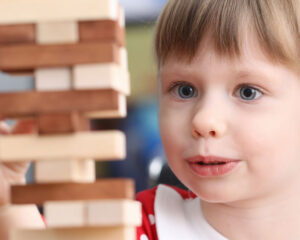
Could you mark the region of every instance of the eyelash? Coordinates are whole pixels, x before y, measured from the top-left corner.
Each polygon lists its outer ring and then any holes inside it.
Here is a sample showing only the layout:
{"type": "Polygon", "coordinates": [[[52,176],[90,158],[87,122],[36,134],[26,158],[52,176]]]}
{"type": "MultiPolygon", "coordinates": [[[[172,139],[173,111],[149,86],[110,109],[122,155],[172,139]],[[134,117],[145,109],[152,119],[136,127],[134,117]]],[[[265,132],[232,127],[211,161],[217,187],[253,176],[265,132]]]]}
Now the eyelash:
{"type": "MultiPolygon", "coordinates": [[[[172,83],[170,87],[168,88],[168,92],[171,93],[176,94],[177,97],[184,100],[185,98],[178,96],[178,93],[175,93],[174,90],[179,87],[184,86],[189,86],[195,89],[196,94],[198,94],[196,88],[191,84],[183,81],[180,81],[172,83]]],[[[238,88],[236,88],[234,92],[235,92],[240,89],[245,88],[250,88],[262,95],[264,95],[263,91],[258,88],[253,86],[250,84],[243,83],[245,84],[239,84],[238,88]]],[[[243,100],[247,102],[258,100],[256,99],[252,100],[243,100]]],[[[191,98],[186,98],[186,99],[190,99],[191,98]]]]}

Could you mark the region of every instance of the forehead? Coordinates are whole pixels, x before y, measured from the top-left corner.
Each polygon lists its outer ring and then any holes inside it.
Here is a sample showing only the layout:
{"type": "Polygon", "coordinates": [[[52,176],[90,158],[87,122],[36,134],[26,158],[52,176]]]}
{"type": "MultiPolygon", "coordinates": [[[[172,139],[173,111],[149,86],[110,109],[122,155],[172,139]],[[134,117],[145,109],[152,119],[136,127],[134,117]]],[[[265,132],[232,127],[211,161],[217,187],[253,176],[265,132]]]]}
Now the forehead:
{"type": "Polygon", "coordinates": [[[175,54],[170,55],[166,60],[164,64],[160,69],[159,76],[162,81],[167,83],[168,82],[175,78],[183,80],[190,79],[205,81],[215,80],[221,82],[228,82],[240,79],[248,80],[254,83],[263,83],[270,87],[270,86],[280,88],[284,87],[284,89],[293,88],[297,85],[300,90],[300,75],[296,72],[287,66],[274,61],[266,54],[255,37],[249,36],[246,41],[243,42],[240,55],[235,57],[231,57],[227,55],[221,55],[217,52],[212,43],[209,39],[201,45],[196,53],[194,58],[190,61],[175,54]]]}
{"type": "Polygon", "coordinates": [[[220,71],[224,68],[227,70],[237,71],[239,70],[250,71],[257,68],[266,70],[272,67],[285,67],[273,59],[272,59],[269,54],[265,52],[264,48],[262,48],[256,35],[248,31],[249,32],[244,32],[241,38],[239,54],[234,55],[226,54],[222,54],[217,50],[215,46],[214,41],[210,35],[207,35],[199,45],[198,49],[196,53],[192,59],[188,59],[184,54],[176,53],[172,53],[167,57],[165,61],[160,67],[160,73],[168,72],[173,71],[177,72],[180,71],[188,71],[193,69],[197,69],[200,71],[220,71]],[[215,65],[219,65],[217,69],[213,69],[215,65]]]}

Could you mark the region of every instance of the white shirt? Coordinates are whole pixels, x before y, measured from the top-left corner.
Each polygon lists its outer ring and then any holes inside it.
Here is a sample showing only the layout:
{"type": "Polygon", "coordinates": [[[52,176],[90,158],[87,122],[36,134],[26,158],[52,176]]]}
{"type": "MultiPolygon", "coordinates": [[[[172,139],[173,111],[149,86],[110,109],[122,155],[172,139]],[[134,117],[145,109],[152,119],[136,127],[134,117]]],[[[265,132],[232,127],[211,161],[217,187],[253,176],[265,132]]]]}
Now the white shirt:
{"type": "Polygon", "coordinates": [[[165,185],[159,185],[156,192],[156,195],[154,204],[154,208],[156,220],[156,227],[159,240],[229,240],[218,232],[208,223],[204,217],[201,207],[201,203],[199,198],[183,199],[180,194],[173,189],[165,185]]]}

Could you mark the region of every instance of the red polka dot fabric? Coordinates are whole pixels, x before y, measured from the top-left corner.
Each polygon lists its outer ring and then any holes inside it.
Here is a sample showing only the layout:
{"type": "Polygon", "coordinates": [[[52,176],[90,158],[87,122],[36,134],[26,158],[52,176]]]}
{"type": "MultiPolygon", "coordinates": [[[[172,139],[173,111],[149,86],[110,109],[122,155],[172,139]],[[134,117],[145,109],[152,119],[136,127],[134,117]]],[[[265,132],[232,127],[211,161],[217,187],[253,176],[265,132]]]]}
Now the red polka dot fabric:
{"type": "MultiPolygon", "coordinates": [[[[139,227],[137,227],[137,236],[136,240],[158,240],[158,236],[157,235],[155,219],[154,204],[157,187],[154,187],[154,188],[147,190],[141,192],[137,194],[136,199],[136,200],[141,202],[142,204],[142,225],[139,227]]],[[[192,198],[190,197],[196,198],[195,194],[192,193],[173,186],[168,186],[175,190],[181,195],[183,199],[192,198]]]]}

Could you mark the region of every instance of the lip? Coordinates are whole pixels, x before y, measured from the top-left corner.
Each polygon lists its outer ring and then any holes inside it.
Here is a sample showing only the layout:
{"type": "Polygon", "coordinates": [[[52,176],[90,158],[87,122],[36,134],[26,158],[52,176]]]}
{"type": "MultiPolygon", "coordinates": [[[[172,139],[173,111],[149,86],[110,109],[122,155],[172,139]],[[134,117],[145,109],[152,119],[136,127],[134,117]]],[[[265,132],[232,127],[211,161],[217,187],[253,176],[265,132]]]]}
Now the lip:
{"type": "Polygon", "coordinates": [[[197,155],[199,156],[194,156],[186,159],[189,165],[193,172],[202,177],[212,177],[223,176],[234,170],[239,164],[241,161],[237,159],[226,158],[222,157],[214,156],[205,156],[197,155]],[[219,165],[211,165],[214,163],[223,163],[219,165]],[[200,165],[199,162],[201,162],[208,165],[200,165]]]}
{"type": "Polygon", "coordinates": [[[221,157],[215,156],[208,156],[196,155],[198,156],[194,156],[187,159],[190,162],[199,162],[210,163],[223,162],[227,163],[228,162],[239,161],[238,159],[234,159],[221,157]]]}

